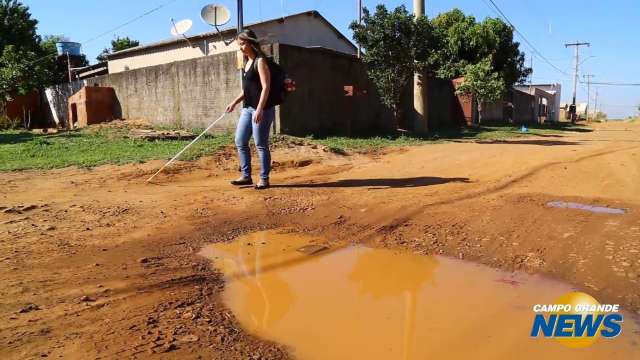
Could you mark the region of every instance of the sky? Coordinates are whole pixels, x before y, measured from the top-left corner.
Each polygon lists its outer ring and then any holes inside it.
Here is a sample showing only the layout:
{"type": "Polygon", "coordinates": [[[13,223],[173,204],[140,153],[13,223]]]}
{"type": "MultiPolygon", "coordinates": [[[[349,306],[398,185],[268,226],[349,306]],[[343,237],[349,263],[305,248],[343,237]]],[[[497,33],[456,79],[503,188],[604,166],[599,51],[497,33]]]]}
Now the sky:
{"type": "MultiPolygon", "coordinates": [[[[587,86],[583,74],[594,74],[592,81],[640,83],[640,69],[636,65],[640,55],[640,32],[636,24],[640,16],[640,0],[493,0],[515,27],[542,56],[536,54],[520,35],[515,35],[527,57],[527,64],[533,61],[533,83],[560,83],[562,87],[562,102],[571,102],[573,84],[574,48],[565,48],[564,43],[589,42],[591,47],[581,47],[579,73],[582,84],[577,84],[577,102],[587,102],[587,86]]],[[[213,30],[200,19],[200,9],[213,1],[199,0],[21,0],[29,7],[33,17],[39,21],[38,30],[39,35],[62,35],[83,45],[83,51],[92,63],[96,62],[95,57],[117,36],[128,36],[144,44],[171,38],[171,18],[178,20],[189,18],[194,24],[189,36],[213,30]],[[156,11],[143,15],[159,7],[156,11]],[[111,30],[124,25],[116,31],[111,30]]],[[[348,26],[357,16],[357,0],[244,0],[244,22],[249,23],[309,10],[317,10],[350,39],[352,34],[348,26]]],[[[592,85],[589,98],[592,108],[598,91],[598,107],[612,118],[620,118],[637,114],[640,101],[640,87],[592,85]]],[[[426,0],[426,15],[431,18],[456,7],[480,20],[486,17],[499,17],[489,0],[426,0]]],[[[362,0],[364,6],[372,9],[380,3],[391,9],[404,4],[410,12],[414,1],[384,0],[362,0]]],[[[214,3],[225,5],[236,14],[236,0],[218,0],[214,3]]],[[[235,14],[228,25],[235,26],[235,14]]]]}

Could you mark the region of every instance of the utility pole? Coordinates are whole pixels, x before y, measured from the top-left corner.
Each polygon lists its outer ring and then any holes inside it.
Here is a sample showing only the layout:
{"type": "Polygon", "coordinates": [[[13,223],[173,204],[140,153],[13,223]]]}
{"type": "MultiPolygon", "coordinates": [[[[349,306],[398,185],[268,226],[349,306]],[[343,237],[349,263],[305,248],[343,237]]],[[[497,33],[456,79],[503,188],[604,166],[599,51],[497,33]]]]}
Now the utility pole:
{"type": "Polygon", "coordinates": [[[590,95],[590,90],[591,78],[595,77],[595,75],[589,74],[584,74],[583,76],[587,81],[587,88],[588,92],[587,97],[586,118],[587,121],[589,121],[589,115],[590,95]]]}
{"type": "Polygon", "coordinates": [[[575,48],[575,64],[573,84],[573,89],[572,104],[570,110],[571,115],[572,113],[572,122],[575,121],[574,118],[576,114],[576,94],[578,78],[579,56],[579,46],[586,46],[590,47],[590,43],[586,42],[580,42],[576,41],[575,43],[569,43],[565,44],[565,47],[574,46],[575,48]]]}
{"type": "Polygon", "coordinates": [[[595,102],[594,109],[596,117],[597,117],[598,110],[597,105],[598,107],[598,89],[596,86],[595,91],[595,102]]]}
{"type": "Polygon", "coordinates": [[[530,60],[530,69],[532,70],[530,74],[529,83],[530,91],[532,86],[533,70],[533,55],[531,55],[530,60]]]}
{"type": "Polygon", "coordinates": [[[242,31],[244,26],[243,21],[243,0],[237,0],[237,12],[238,10],[237,19],[237,32],[238,34],[242,31]]]}
{"type": "MultiPolygon", "coordinates": [[[[237,0],[237,35],[239,35],[243,30],[244,25],[243,22],[243,0],[237,0]]],[[[241,64],[239,80],[240,80],[240,86],[242,89],[243,81],[244,63],[242,60],[238,60],[239,64],[241,64]]],[[[243,57],[241,56],[240,49],[238,49],[238,53],[237,53],[239,57],[238,59],[242,59],[243,57]]]]}
{"type": "Polygon", "coordinates": [[[66,52],[66,53],[68,68],[68,74],[69,82],[71,85],[72,81],[72,78],[71,67],[69,51],[66,52]]]}
{"type": "MultiPolygon", "coordinates": [[[[358,24],[361,25],[362,23],[362,0],[357,0],[358,2],[358,24]]],[[[361,58],[361,46],[362,45],[358,44],[357,57],[360,58],[361,58]]]]}
{"type": "MultiPolygon", "coordinates": [[[[428,123],[426,97],[426,93],[422,74],[415,72],[414,77],[414,131],[417,133],[426,134],[428,131],[428,123]]],[[[425,0],[413,0],[414,14],[416,21],[421,17],[425,15],[425,0]]]]}

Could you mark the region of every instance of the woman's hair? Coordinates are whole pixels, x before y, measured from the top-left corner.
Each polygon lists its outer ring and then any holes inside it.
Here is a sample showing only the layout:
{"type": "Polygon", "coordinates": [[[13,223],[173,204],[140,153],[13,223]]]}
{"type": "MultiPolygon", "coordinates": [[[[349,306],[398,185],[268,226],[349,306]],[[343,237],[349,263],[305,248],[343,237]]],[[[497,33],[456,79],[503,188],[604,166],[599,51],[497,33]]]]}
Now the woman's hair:
{"type": "Polygon", "coordinates": [[[260,43],[254,31],[249,29],[245,29],[238,34],[237,37],[238,40],[243,40],[249,43],[251,47],[257,56],[266,58],[267,57],[262,50],[260,46],[260,43]]]}

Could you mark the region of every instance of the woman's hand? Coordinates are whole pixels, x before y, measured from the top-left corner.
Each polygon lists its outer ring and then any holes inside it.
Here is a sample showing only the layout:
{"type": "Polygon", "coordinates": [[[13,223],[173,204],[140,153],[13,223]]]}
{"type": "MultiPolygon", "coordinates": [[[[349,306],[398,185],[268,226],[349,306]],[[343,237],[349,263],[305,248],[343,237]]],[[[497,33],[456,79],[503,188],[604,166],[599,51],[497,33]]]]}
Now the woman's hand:
{"type": "Polygon", "coordinates": [[[254,122],[258,124],[263,120],[263,110],[261,109],[256,109],[256,110],[254,113],[254,122]]]}
{"type": "Polygon", "coordinates": [[[225,111],[227,112],[225,113],[229,113],[233,112],[237,104],[236,102],[233,102],[231,103],[227,106],[225,111]]]}

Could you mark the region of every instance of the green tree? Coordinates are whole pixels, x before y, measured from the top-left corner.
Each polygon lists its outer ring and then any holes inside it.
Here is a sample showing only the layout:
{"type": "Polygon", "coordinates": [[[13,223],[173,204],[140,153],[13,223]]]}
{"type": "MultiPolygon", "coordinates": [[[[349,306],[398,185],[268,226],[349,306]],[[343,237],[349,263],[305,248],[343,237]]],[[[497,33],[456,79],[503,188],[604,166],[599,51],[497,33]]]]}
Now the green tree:
{"type": "Polygon", "coordinates": [[[433,57],[430,75],[444,79],[451,79],[463,76],[468,65],[479,63],[488,57],[492,59],[491,65],[493,70],[501,74],[507,87],[525,81],[531,72],[530,68],[526,67],[524,55],[519,49],[520,44],[513,39],[513,29],[499,18],[487,18],[482,22],[477,22],[473,16],[466,16],[460,9],[454,9],[448,12],[442,13],[432,20],[432,26],[435,39],[440,45],[434,48],[436,52],[433,57]]]}
{"type": "MultiPolygon", "coordinates": [[[[39,82],[41,87],[46,87],[62,83],[68,82],[68,64],[66,56],[57,56],[57,50],[56,43],[64,40],[64,37],[60,35],[50,35],[44,37],[40,43],[40,60],[38,64],[40,68],[38,72],[40,76],[39,82]]],[[[90,65],[85,55],[82,54],[79,56],[70,56],[69,58],[72,68],[78,68],[90,65]]]]}
{"type": "Polygon", "coordinates": [[[354,22],[349,26],[354,33],[354,39],[364,49],[363,60],[366,65],[369,77],[377,87],[382,102],[393,111],[394,127],[398,127],[400,115],[400,101],[402,92],[412,78],[415,71],[421,71],[428,67],[430,61],[431,26],[426,17],[422,17],[416,21],[413,15],[408,13],[405,7],[401,6],[390,12],[384,5],[378,5],[374,14],[372,16],[367,8],[363,9],[363,20],[362,25],[354,22]]]}
{"type": "Polygon", "coordinates": [[[37,58],[40,38],[37,34],[37,20],[31,18],[28,7],[16,0],[0,0],[0,104],[13,95],[21,95],[32,91],[37,85],[37,77],[30,65],[37,58]]]}
{"type": "Polygon", "coordinates": [[[129,48],[136,47],[140,45],[139,41],[131,39],[128,37],[116,37],[116,39],[112,40],[110,49],[105,48],[98,56],[96,59],[100,62],[104,62],[107,61],[107,56],[113,53],[124,50],[129,48]]]}
{"type": "Polygon", "coordinates": [[[33,76],[33,70],[30,65],[36,58],[36,54],[30,51],[22,50],[13,45],[6,45],[0,54],[0,107],[3,108],[2,103],[8,100],[12,95],[23,95],[32,92],[38,86],[37,77],[33,76]]]}
{"type": "Polygon", "coordinates": [[[28,7],[16,0],[0,0],[0,52],[2,52],[6,46],[11,45],[19,47],[19,50],[33,51],[37,50],[40,38],[37,34],[37,20],[31,18],[28,7]]]}
{"type": "Polygon", "coordinates": [[[464,81],[456,90],[457,94],[471,95],[476,103],[479,115],[479,123],[482,123],[482,107],[483,103],[496,101],[501,99],[505,91],[505,82],[503,76],[494,70],[491,58],[487,57],[478,63],[474,64],[470,64],[465,67],[464,74],[464,81]]]}

